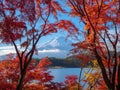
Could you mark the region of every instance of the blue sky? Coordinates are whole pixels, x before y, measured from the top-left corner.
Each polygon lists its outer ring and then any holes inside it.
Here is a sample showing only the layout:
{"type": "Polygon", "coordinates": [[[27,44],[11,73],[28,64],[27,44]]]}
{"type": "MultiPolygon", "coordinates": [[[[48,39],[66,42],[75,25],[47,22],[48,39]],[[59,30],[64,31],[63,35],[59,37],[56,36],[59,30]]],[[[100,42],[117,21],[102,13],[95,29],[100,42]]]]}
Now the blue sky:
{"type": "MultiPolygon", "coordinates": [[[[57,37],[67,37],[68,33],[66,31],[62,30],[58,30],[58,32],[56,33],[52,33],[46,36],[42,37],[39,41],[38,45],[44,43],[53,39],[57,37]]],[[[58,13],[58,20],[64,19],[65,20],[69,20],[74,23],[77,28],[82,31],[83,31],[83,24],[78,20],[81,20],[77,17],[78,18],[75,17],[71,18],[68,14],[64,14],[58,13]]],[[[10,53],[15,53],[14,47],[9,44],[5,45],[7,44],[0,44],[0,56],[3,55],[10,53]]],[[[61,1],[60,4],[63,6],[61,7],[65,7],[65,10],[69,11],[70,9],[64,6],[66,5],[61,1]]],[[[52,22],[54,22],[55,21],[52,16],[48,19],[52,22]]],[[[19,46],[20,48],[19,43],[17,40],[18,46],[18,48],[19,46]]],[[[80,39],[82,39],[82,36],[80,36],[80,39]]],[[[72,41],[74,42],[73,38],[72,41]]]]}
{"type": "MultiPolygon", "coordinates": [[[[77,28],[81,31],[84,31],[84,24],[81,22],[80,21],[79,17],[71,17],[67,14],[64,14],[58,13],[58,20],[64,19],[65,20],[69,20],[74,23],[77,28]]],[[[57,37],[67,37],[68,33],[66,31],[62,30],[58,30],[58,32],[56,33],[52,33],[46,36],[42,37],[39,41],[38,45],[40,45],[47,42],[48,41],[49,41],[57,37]]],[[[0,56],[10,53],[15,53],[14,47],[9,44],[9,45],[4,44],[0,44],[0,56]]],[[[44,48],[43,51],[38,51],[43,53],[44,52],[50,52],[51,51],[51,53],[56,52],[60,52],[60,50],[55,48],[54,50],[47,50],[44,48]]],[[[64,1],[60,1],[60,4],[63,5],[61,6],[65,8],[65,10],[69,11],[70,9],[66,7],[64,3],[62,2],[64,1]]],[[[52,22],[54,22],[55,21],[52,16],[48,19],[52,22]]],[[[79,35],[79,39],[82,40],[83,39],[83,35],[79,35]]],[[[113,30],[110,30],[111,33],[114,33],[113,30]]],[[[18,43],[18,47],[21,47],[19,45],[18,43]]],[[[74,42],[74,39],[71,40],[74,42]]]]}

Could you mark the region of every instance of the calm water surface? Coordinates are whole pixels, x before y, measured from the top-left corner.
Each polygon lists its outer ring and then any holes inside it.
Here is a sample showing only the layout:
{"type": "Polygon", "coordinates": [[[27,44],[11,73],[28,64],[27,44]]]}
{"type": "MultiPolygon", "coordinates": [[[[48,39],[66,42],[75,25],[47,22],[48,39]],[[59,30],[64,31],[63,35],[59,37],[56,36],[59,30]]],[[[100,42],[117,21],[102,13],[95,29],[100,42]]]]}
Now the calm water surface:
{"type": "MultiPolygon", "coordinates": [[[[79,76],[80,70],[82,69],[78,68],[60,68],[56,69],[49,69],[50,72],[51,70],[51,76],[52,74],[55,78],[54,77],[54,82],[64,82],[65,78],[65,76],[70,75],[75,75],[79,76]]],[[[83,77],[84,76],[84,72],[89,69],[83,69],[82,76],[83,77]]]]}

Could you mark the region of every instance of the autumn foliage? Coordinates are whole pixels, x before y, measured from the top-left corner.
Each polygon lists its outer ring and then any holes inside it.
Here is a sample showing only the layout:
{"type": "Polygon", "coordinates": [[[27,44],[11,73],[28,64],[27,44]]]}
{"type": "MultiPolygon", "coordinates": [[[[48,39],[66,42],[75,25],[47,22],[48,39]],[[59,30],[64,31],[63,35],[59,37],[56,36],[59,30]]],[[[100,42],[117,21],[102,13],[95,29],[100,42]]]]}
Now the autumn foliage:
{"type": "MultiPolygon", "coordinates": [[[[67,36],[74,35],[80,35],[84,37],[80,41],[78,36],[77,41],[79,42],[72,45],[75,47],[72,51],[72,54],[77,55],[77,57],[83,60],[83,65],[96,59],[100,68],[102,76],[98,73],[93,73],[89,75],[91,78],[91,75],[96,76],[100,76],[100,80],[92,79],[94,78],[87,79],[88,83],[91,87],[89,88],[95,88],[99,87],[101,89],[106,88],[112,90],[120,90],[120,56],[118,48],[120,39],[119,37],[120,33],[119,29],[120,27],[120,0],[65,0],[64,3],[68,9],[67,11],[65,7],[61,7],[60,0],[0,0],[0,35],[1,43],[13,45],[16,51],[17,57],[13,59],[9,57],[7,60],[1,61],[0,66],[0,71],[1,69],[0,76],[1,84],[0,88],[7,89],[13,89],[20,90],[24,89],[29,90],[32,88],[36,89],[47,88],[47,87],[52,88],[57,86],[51,86],[51,81],[53,78],[43,67],[51,63],[43,59],[38,65],[34,64],[37,63],[32,59],[33,55],[38,53],[37,49],[37,45],[41,38],[52,33],[56,33],[59,30],[65,30],[70,34],[67,36]],[[60,13],[68,15],[71,18],[79,18],[79,22],[82,22],[84,30],[80,31],[78,27],[73,23],[69,20],[60,19],[59,16],[60,13]],[[103,87],[95,86],[97,85],[104,85],[103,87]],[[96,85],[90,81],[95,81],[96,85]],[[35,80],[36,83],[30,83],[35,80]],[[103,82],[101,83],[98,82],[103,82]]],[[[76,80],[78,78],[69,76],[66,79],[66,85],[71,86],[77,83],[76,80]]],[[[53,85],[60,85],[57,83],[53,85]]]]}
{"type": "MultiPolygon", "coordinates": [[[[50,73],[47,68],[44,68],[48,65],[52,63],[48,60],[46,59],[48,58],[44,58],[41,60],[40,61],[36,66],[36,62],[37,61],[33,60],[32,61],[28,67],[26,73],[27,71],[23,84],[23,90],[41,90],[45,88],[47,88],[45,89],[49,88],[48,90],[52,87],[52,84],[50,83],[53,79],[54,77],[50,75],[50,73]]],[[[1,77],[0,82],[0,89],[9,90],[16,90],[17,83],[19,78],[20,72],[19,67],[20,69],[19,65],[19,61],[18,57],[14,58],[12,59],[14,60],[8,59],[4,60],[0,62],[1,67],[0,68],[0,79],[1,77]]]]}
{"type": "MultiPolygon", "coordinates": [[[[23,83],[22,89],[25,90],[64,90],[68,89],[70,90],[77,89],[77,84],[78,86],[77,80],[77,76],[73,75],[66,76],[65,82],[59,83],[61,82],[54,82],[53,79],[54,78],[50,73],[50,72],[47,67],[47,66],[51,64],[51,63],[48,59],[47,57],[42,59],[38,62],[40,63],[36,63],[36,60],[32,60],[32,61],[29,65],[26,72],[27,72],[25,77],[23,83]]],[[[0,62],[0,67],[1,65],[0,69],[1,73],[0,71],[0,90],[16,90],[17,86],[17,83],[19,78],[20,72],[19,67],[20,69],[19,65],[19,61],[18,57],[14,58],[10,57],[12,58],[12,60],[8,58],[11,58],[9,57],[4,60],[0,62]]]]}
{"type": "Polygon", "coordinates": [[[120,57],[118,48],[119,44],[119,37],[120,17],[120,0],[80,0],[82,1],[76,0],[68,0],[68,4],[72,10],[68,13],[72,16],[70,17],[79,17],[81,22],[84,24],[84,31],[83,36],[84,34],[84,40],[79,41],[78,43],[72,45],[75,47],[75,48],[72,53],[73,53],[83,60],[85,60],[82,62],[86,63],[95,59],[96,59],[101,70],[102,77],[107,87],[107,89],[114,90],[119,90],[120,88],[120,65],[119,60],[120,62],[120,57]],[[87,56],[88,58],[85,57],[87,56]]]}

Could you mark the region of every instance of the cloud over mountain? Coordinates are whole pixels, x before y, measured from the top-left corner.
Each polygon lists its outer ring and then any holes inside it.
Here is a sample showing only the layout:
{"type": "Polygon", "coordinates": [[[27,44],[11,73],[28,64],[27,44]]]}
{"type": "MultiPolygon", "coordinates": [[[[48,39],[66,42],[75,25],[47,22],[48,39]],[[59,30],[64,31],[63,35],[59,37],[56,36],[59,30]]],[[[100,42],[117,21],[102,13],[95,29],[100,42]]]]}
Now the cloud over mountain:
{"type": "Polygon", "coordinates": [[[63,37],[57,37],[53,39],[44,43],[45,44],[38,45],[37,47],[39,54],[37,57],[42,57],[46,56],[53,57],[63,58],[66,57],[70,49],[71,51],[72,47],[72,45],[71,47],[72,41],[68,40],[64,40],[66,39],[63,37]]]}
{"type": "MultiPolygon", "coordinates": [[[[55,57],[62,58],[66,57],[69,52],[69,50],[73,49],[72,48],[71,43],[72,45],[72,41],[70,40],[65,40],[65,38],[63,37],[56,37],[48,41],[37,45],[38,53],[38,55],[34,55],[34,57],[38,57],[39,58],[48,56],[49,57],[55,57]]],[[[9,45],[2,45],[4,46],[0,46],[0,57],[2,57],[10,53],[16,54],[14,53],[16,53],[14,47],[9,45]]],[[[20,48],[19,44],[18,47],[20,48]]]]}

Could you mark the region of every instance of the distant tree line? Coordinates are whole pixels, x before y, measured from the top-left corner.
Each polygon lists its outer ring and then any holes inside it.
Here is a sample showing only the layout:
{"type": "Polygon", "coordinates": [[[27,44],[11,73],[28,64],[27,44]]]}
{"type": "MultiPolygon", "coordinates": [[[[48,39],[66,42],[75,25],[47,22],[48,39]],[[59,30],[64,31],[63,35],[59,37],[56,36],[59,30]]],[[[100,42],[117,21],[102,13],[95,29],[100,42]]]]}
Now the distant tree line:
{"type": "MultiPolygon", "coordinates": [[[[62,68],[60,67],[69,68],[73,68],[86,67],[92,67],[93,65],[93,63],[92,62],[86,63],[83,67],[82,63],[83,64],[82,60],[79,59],[74,56],[70,56],[72,57],[62,58],[49,57],[49,60],[53,63],[48,66],[50,68],[62,68]]],[[[41,60],[37,58],[38,59],[34,59],[37,60],[37,63],[41,60]]]]}

